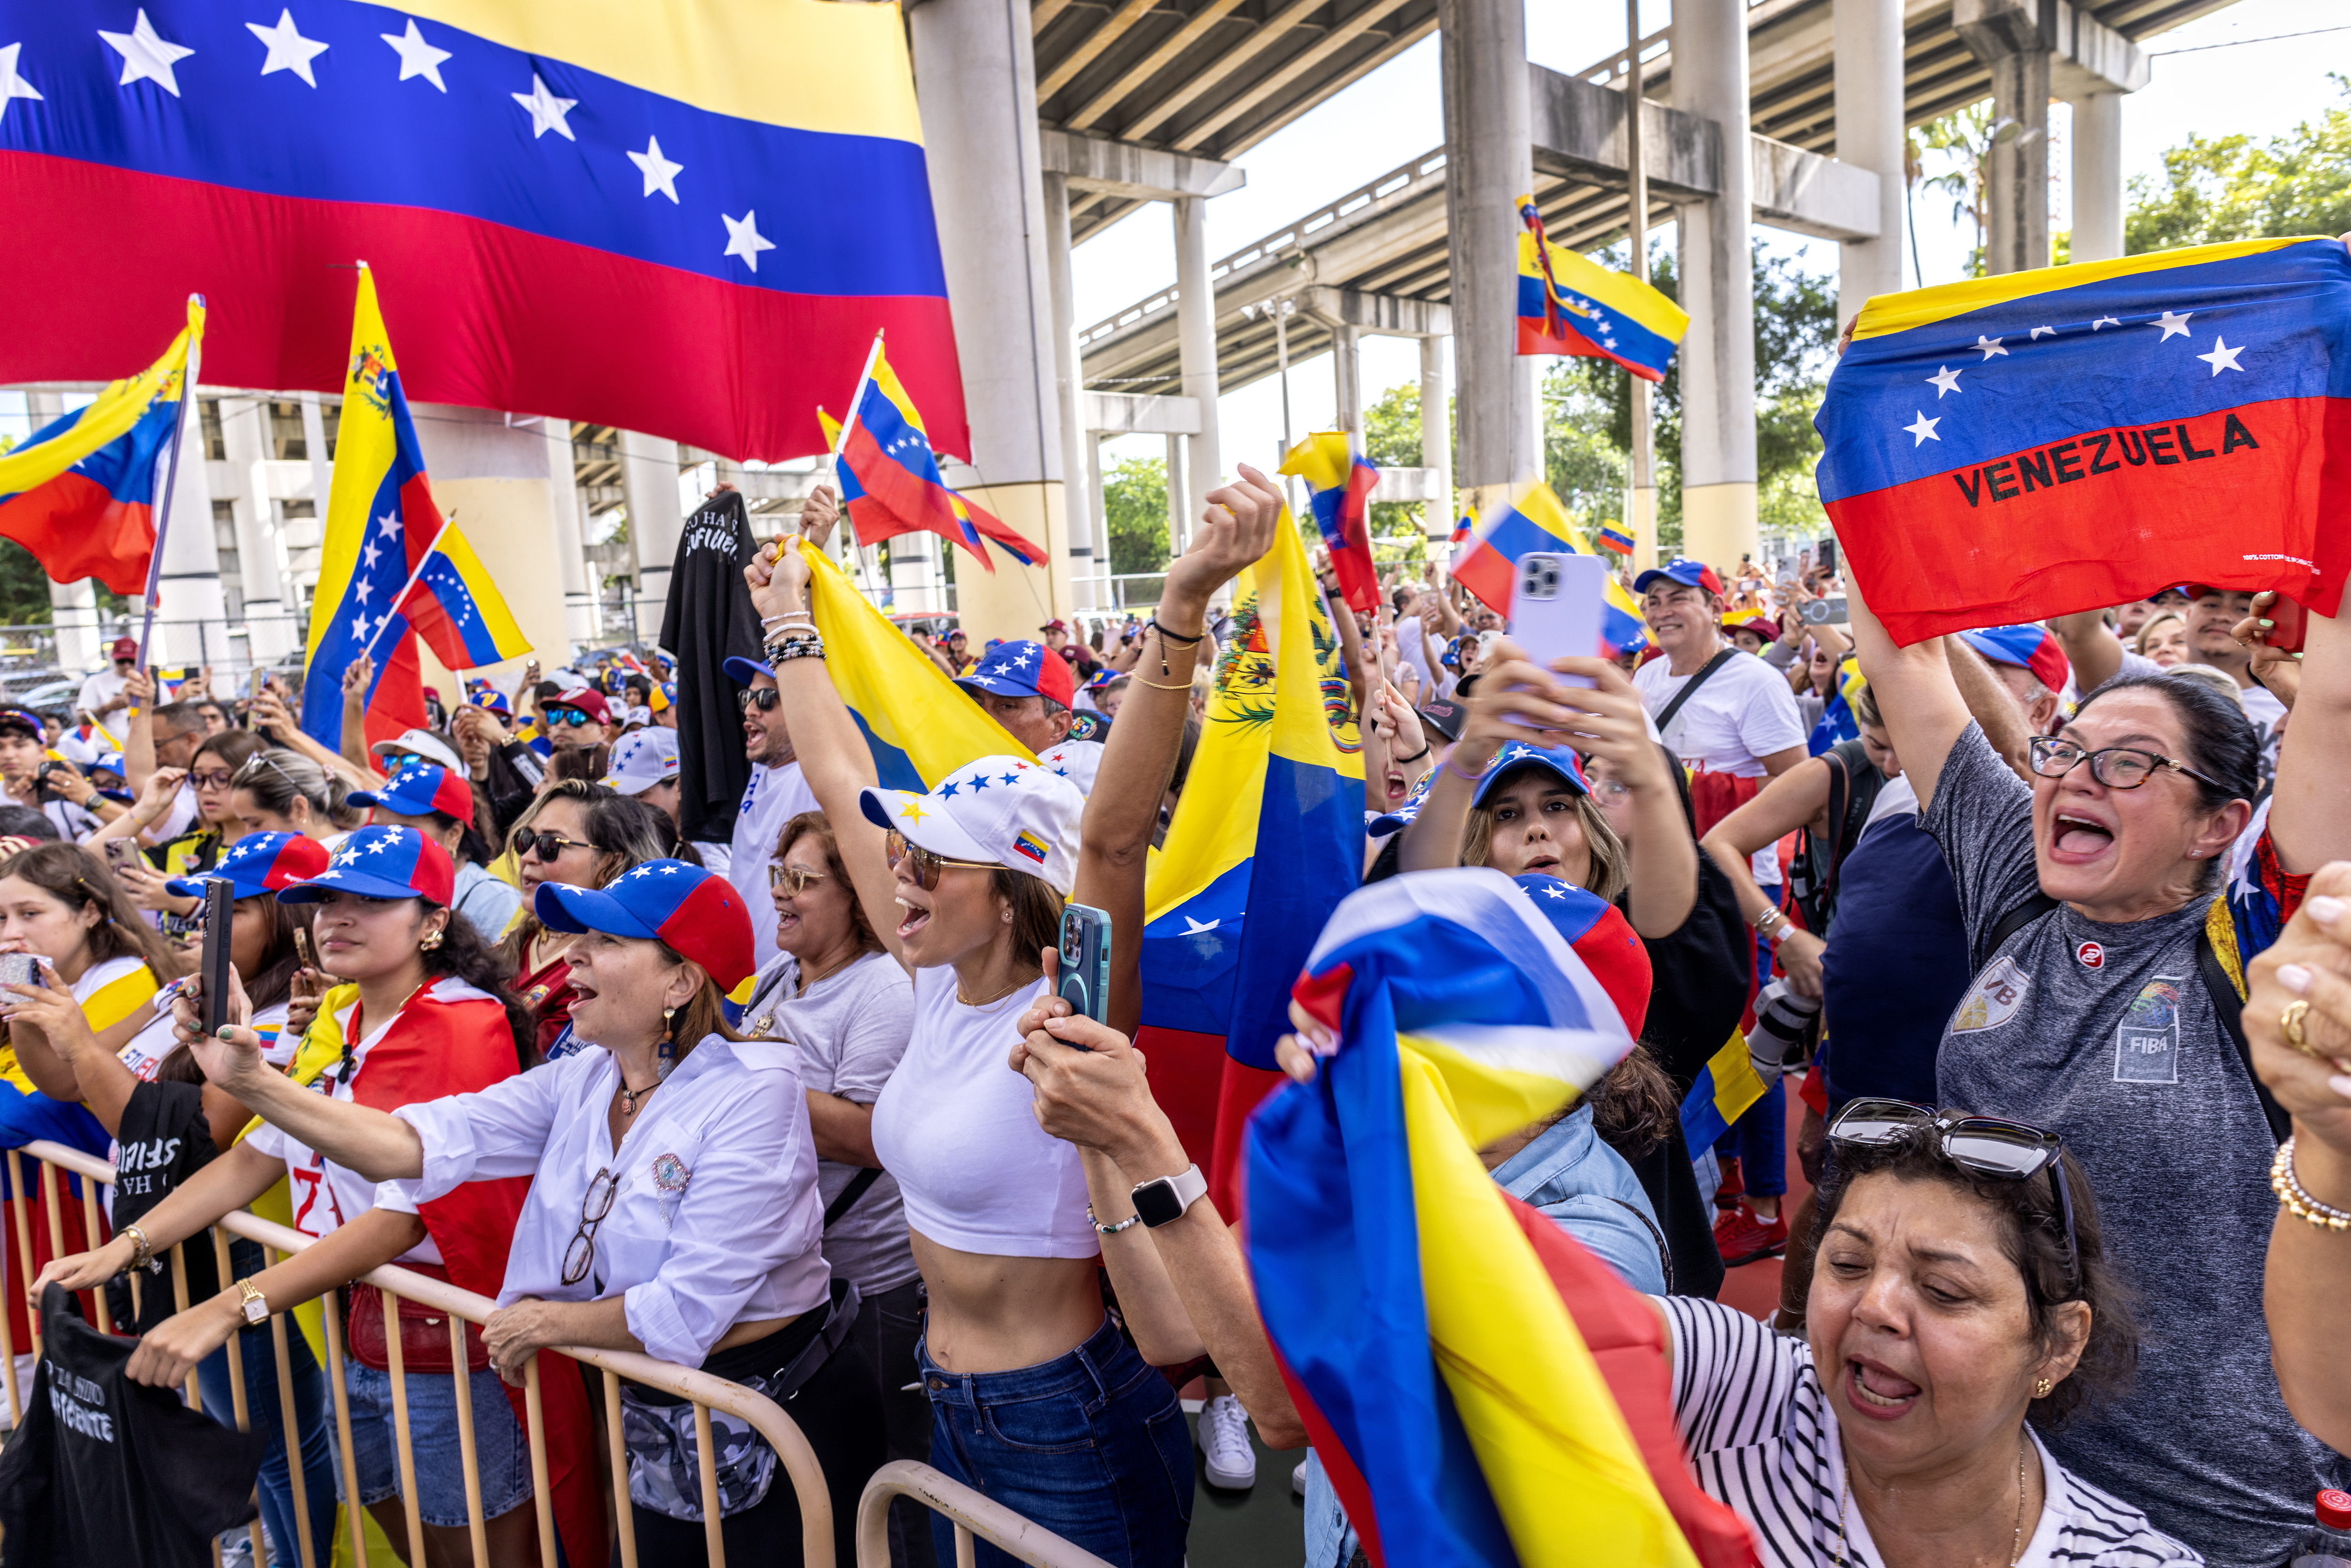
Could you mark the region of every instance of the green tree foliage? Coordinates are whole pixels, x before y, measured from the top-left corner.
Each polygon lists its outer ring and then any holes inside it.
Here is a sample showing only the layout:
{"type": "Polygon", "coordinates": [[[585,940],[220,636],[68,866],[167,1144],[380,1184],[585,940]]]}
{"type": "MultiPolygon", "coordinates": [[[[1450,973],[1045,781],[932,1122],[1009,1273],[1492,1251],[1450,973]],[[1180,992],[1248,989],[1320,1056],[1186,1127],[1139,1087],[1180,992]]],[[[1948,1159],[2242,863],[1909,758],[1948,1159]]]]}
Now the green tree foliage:
{"type": "Polygon", "coordinates": [[[47,624],[53,619],[47,572],[27,550],[12,540],[0,540],[0,625],[47,624]]]}
{"type": "Polygon", "coordinates": [[[1983,277],[1989,224],[1989,159],[1992,146],[2019,133],[2014,123],[1995,125],[1991,103],[1988,99],[1919,126],[1908,140],[1906,148],[1907,182],[1914,188],[1938,193],[1951,199],[1951,222],[1968,221],[1978,241],[1968,257],[1967,275],[1983,277]],[[1947,154],[1952,165],[1946,172],[1931,177],[1923,176],[1924,153],[1930,152],[1947,154]]]}
{"type": "Polygon", "coordinates": [[[2126,218],[2126,248],[2131,254],[2245,238],[2339,235],[2351,227],[2351,78],[2331,77],[2346,101],[2292,132],[2260,144],[2243,134],[2207,139],[2197,134],[2164,153],[2165,174],[2160,182],[2138,175],[2128,183],[2132,204],[2126,218]]]}
{"type": "Polygon", "coordinates": [[[1118,460],[1104,476],[1103,497],[1111,545],[1111,571],[1116,575],[1162,572],[1170,559],[1167,470],[1165,458],[1129,458],[1118,460]]]}

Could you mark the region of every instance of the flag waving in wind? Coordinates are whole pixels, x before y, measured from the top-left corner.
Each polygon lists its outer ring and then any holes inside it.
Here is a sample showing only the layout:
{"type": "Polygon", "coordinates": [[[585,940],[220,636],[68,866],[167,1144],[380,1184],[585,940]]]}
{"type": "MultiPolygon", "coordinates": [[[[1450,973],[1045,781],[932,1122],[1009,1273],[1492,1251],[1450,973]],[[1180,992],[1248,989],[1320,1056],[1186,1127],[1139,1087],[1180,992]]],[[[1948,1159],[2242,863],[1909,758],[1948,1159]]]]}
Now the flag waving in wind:
{"type": "Polygon", "coordinates": [[[1519,237],[1519,353],[1605,358],[1646,381],[1661,382],[1690,318],[1673,300],[1633,273],[1618,273],[1549,241],[1531,194],[1519,201],[1524,229],[1519,237]]]}
{"type": "MultiPolygon", "coordinates": [[[[1573,524],[1549,486],[1537,482],[1527,485],[1509,502],[1478,521],[1467,544],[1457,550],[1450,574],[1489,608],[1508,615],[1517,560],[1535,550],[1580,555],[1595,553],[1580,542],[1573,524]]],[[[1647,634],[1640,606],[1613,574],[1606,580],[1602,632],[1606,647],[1617,653],[1646,646],[1647,634]]]]}
{"type": "Polygon", "coordinates": [[[62,583],[96,576],[117,594],[144,593],[157,532],[160,466],[169,453],[191,362],[199,350],[207,311],[200,298],[190,298],[185,326],[161,358],[138,375],[112,382],[89,405],[67,413],[0,457],[0,532],[32,552],[50,578],[62,583]]]}
{"type": "Polygon", "coordinates": [[[1022,565],[1038,565],[1047,558],[1046,549],[946,486],[919,411],[893,371],[877,337],[867,372],[853,401],[846,442],[841,436],[841,425],[821,409],[818,411],[827,439],[839,452],[838,470],[845,504],[861,546],[910,532],[925,531],[961,545],[991,574],[997,568],[980,540],[991,538],[1022,565]]]}
{"type": "Polygon", "coordinates": [[[1372,612],[1380,602],[1379,584],[1369,536],[1368,504],[1378,477],[1378,468],[1353,448],[1346,432],[1311,434],[1290,449],[1279,473],[1304,477],[1311,491],[1311,510],[1330,556],[1345,602],[1358,612],[1372,612]]]}

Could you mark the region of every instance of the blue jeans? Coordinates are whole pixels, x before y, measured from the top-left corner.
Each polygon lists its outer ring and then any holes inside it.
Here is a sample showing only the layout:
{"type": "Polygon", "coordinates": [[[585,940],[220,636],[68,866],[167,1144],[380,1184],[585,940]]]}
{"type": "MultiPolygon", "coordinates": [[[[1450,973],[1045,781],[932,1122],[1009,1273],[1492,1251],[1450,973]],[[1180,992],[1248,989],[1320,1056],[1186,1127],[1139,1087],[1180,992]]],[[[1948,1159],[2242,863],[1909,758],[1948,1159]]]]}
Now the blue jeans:
{"type": "MultiPolygon", "coordinates": [[[[444,1371],[407,1373],[403,1380],[421,1521],[429,1525],[461,1529],[470,1522],[454,1375],[444,1371]]],[[[528,1443],[495,1370],[470,1374],[469,1387],[476,1461],[485,1520],[496,1518],[532,1498],[532,1480],[528,1443]]],[[[399,1494],[399,1472],[391,1374],[353,1361],[345,1363],[354,1455],[362,1505],[371,1506],[399,1494]]]]}
{"type": "MultiPolygon", "coordinates": [[[[298,1562],[299,1545],[273,1342],[268,1330],[245,1330],[197,1365],[198,1382],[206,1412],[225,1425],[234,1425],[234,1403],[228,1355],[238,1352],[252,1430],[266,1434],[271,1441],[263,1459],[258,1484],[262,1521],[287,1562],[298,1562]]],[[[331,1551],[336,1514],[336,1479],[325,1378],[300,1328],[288,1318],[286,1326],[308,1514],[314,1555],[323,1563],[331,1551]]]]}
{"type": "Polygon", "coordinates": [[[1786,1093],[1784,1079],[1775,1081],[1764,1095],[1749,1107],[1714,1145],[1717,1155],[1739,1156],[1746,1193],[1772,1197],[1786,1194],[1786,1093]]]}
{"type": "MultiPolygon", "coordinates": [[[[930,1461],[934,1467],[1120,1568],[1182,1568],[1195,1487],[1191,1439],[1176,1391],[1126,1343],[1107,1318],[1098,1332],[1072,1352],[1046,1364],[1004,1373],[958,1375],[939,1368],[920,1346],[920,1364],[934,1418],[930,1461]]],[[[955,1562],[953,1528],[944,1515],[934,1515],[934,1544],[940,1563],[955,1562]]],[[[1015,1560],[981,1541],[976,1561],[983,1568],[1008,1568],[1015,1560]]]]}

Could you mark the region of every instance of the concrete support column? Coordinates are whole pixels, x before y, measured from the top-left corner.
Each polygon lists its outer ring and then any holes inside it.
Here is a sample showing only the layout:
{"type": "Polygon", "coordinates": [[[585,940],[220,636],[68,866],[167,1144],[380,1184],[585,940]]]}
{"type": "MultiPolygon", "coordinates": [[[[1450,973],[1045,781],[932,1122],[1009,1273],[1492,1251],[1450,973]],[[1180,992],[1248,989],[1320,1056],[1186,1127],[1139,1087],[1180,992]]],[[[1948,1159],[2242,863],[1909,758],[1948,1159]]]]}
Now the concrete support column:
{"type": "Polygon", "coordinates": [[[568,643],[587,644],[598,636],[596,603],[585,555],[583,511],[577,486],[570,422],[549,418],[542,423],[549,465],[550,504],[557,564],[563,595],[563,626],[568,643]]]}
{"type": "Polygon", "coordinates": [[[1092,560],[1095,577],[1095,601],[1097,607],[1105,611],[1117,608],[1117,585],[1111,580],[1114,569],[1111,542],[1102,450],[1102,434],[1090,431],[1084,434],[1085,474],[1088,494],[1088,516],[1095,520],[1097,552],[1092,560]]]}
{"type": "Polygon", "coordinates": [[[1047,565],[1027,569],[998,554],[996,571],[958,574],[958,612],[975,643],[991,635],[1029,637],[1044,620],[1067,617],[1073,610],[1053,308],[1028,0],[929,0],[908,14],[932,193],[970,423],[971,465],[987,481],[970,498],[1048,548],[1047,565]]]}
{"type": "Polygon", "coordinates": [[[2022,0],[1955,0],[1952,25],[1970,51],[1989,67],[1993,92],[1995,135],[1988,158],[1986,270],[1994,275],[2047,267],[2050,261],[2048,218],[2048,104],[2051,93],[2053,39],[2043,26],[2041,9],[2022,0]]]}
{"type": "Polygon", "coordinates": [[[1360,355],[1360,329],[1336,320],[1331,325],[1335,399],[1335,424],[1348,434],[1351,444],[1361,448],[1364,425],[1360,355]]]}
{"type": "MultiPolygon", "coordinates": [[[[568,439],[558,451],[541,423],[513,427],[501,413],[449,405],[420,405],[416,411],[418,438],[432,480],[435,503],[455,521],[488,572],[542,664],[551,669],[568,656],[562,577],[547,567],[560,550],[555,511],[555,463],[561,464],[564,485],[569,482],[568,439]]],[[[517,677],[521,661],[510,661],[478,672],[507,687],[517,677]]],[[[453,706],[461,698],[462,687],[454,682],[443,695],[453,706]]],[[[426,679],[437,685],[440,673],[427,654],[426,679]]]]}
{"type": "Polygon", "coordinates": [[[1683,419],[1683,554],[1729,567],[1757,546],[1757,468],[1754,405],[1753,300],[1750,251],[1750,162],[1742,144],[1750,123],[1748,35],[1741,0],[1686,0],[1676,13],[1672,87],[1675,106],[1714,121],[1726,140],[1719,196],[1678,208],[1681,302],[1692,323],[1680,354],[1683,419]]]}
{"type": "Polygon", "coordinates": [[[1207,493],[1222,483],[1217,410],[1219,388],[1215,294],[1207,235],[1207,197],[1183,196],[1171,203],[1178,277],[1177,319],[1181,391],[1197,402],[1200,412],[1199,431],[1186,437],[1186,517],[1196,518],[1205,511],[1207,493]]]}
{"type": "Polygon", "coordinates": [[[2125,190],[2122,171],[2122,93],[2095,93],[2073,100],[2073,143],[2071,158],[2072,223],[2068,256],[2073,263],[2117,259],[2125,255],[2125,190]]]}
{"type": "Polygon", "coordinates": [[[632,633],[641,641],[658,635],[669,586],[672,565],[682,532],[683,514],[679,493],[680,456],[677,442],[632,432],[619,432],[619,441],[631,541],[636,563],[632,633]]]}
{"type": "Polygon", "coordinates": [[[292,623],[293,610],[284,581],[273,501],[267,492],[267,448],[263,434],[263,405],[256,400],[224,397],[219,405],[225,464],[243,477],[243,497],[233,503],[248,653],[256,664],[269,664],[293,651],[301,642],[292,623]]]}
{"type": "Polygon", "coordinates": [[[1901,291],[1905,206],[1904,33],[1902,0],[1834,0],[1834,87],[1837,115],[1835,153],[1839,162],[1868,170],[1879,175],[1878,238],[1844,241],[1840,253],[1838,313],[1840,326],[1850,321],[1872,295],[1901,291]]]}
{"type": "Polygon", "coordinates": [[[190,409],[168,528],[162,543],[155,642],[150,650],[150,663],[166,664],[226,664],[235,649],[228,640],[225,601],[220,580],[220,565],[208,468],[196,411],[190,409]]]}
{"type": "Polygon", "coordinates": [[[1435,471],[1434,497],[1425,508],[1424,527],[1433,555],[1442,562],[1447,559],[1443,546],[1458,514],[1453,503],[1453,440],[1449,406],[1452,389],[1448,365],[1450,339],[1435,335],[1420,338],[1420,402],[1422,465],[1435,471]]]}
{"type": "Polygon", "coordinates": [[[1077,336],[1071,258],[1072,246],[1068,176],[1049,171],[1042,175],[1046,225],[1046,247],[1057,403],[1060,417],[1064,507],[1070,540],[1070,580],[1075,603],[1081,608],[1098,607],[1098,549],[1102,549],[1100,517],[1089,506],[1084,477],[1083,372],[1077,336]]]}
{"type": "MultiPolygon", "coordinates": [[[[1533,186],[1531,98],[1522,0],[1439,0],[1449,252],[1459,423],[1459,484],[1481,507],[1499,497],[1483,492],[1539,476],[1541,469],[1534,360],[1516,354],[1518,236],[1523,229],[1515,201],[1533,186]]],[[[1743,31],[1740,54],[1742,86],[1745,57],[1743,31]]]]}
{"type": "Polygon", "coordinates": [[[1189,533],[1189,515],[1186,509],[1189,490],[1186,470],[1185,437],[1168,434],[1165,438],[1170,557],[1182,555],[1187,547],[1189,533]]]}

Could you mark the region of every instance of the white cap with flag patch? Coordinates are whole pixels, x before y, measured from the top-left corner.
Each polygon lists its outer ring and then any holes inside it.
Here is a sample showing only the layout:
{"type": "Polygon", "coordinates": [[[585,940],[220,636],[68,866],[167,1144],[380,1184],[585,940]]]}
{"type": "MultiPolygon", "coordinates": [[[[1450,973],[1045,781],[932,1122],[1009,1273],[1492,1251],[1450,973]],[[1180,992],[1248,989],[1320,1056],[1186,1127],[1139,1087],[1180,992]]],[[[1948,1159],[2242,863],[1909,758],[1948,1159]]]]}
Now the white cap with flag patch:
{"type": "Polygon", "coordinates": [[[1031,760],[996,754],[963,765],[926,794],[870,787],[862,792],[861,806],[869,821],[900,833],[912,844],[949,859],[994,864],[1040,878],[1066,898],[1073,884],[1084,796],[1070,780],[1031,760]]]}

